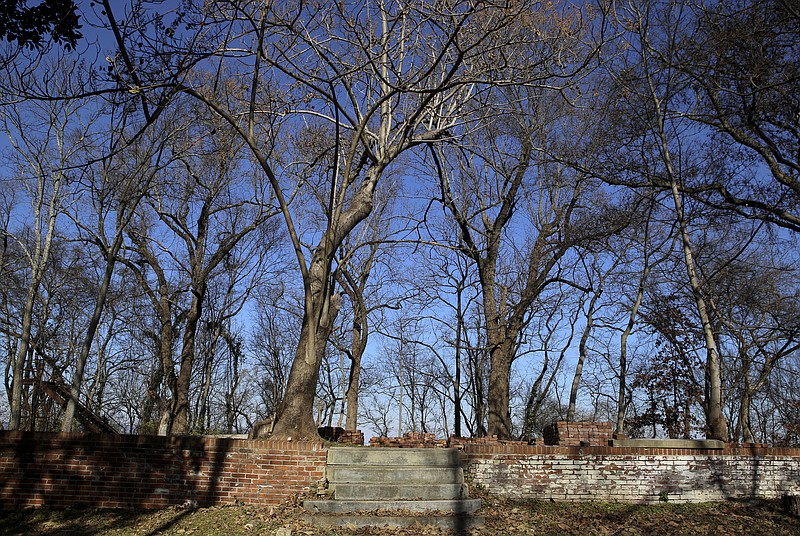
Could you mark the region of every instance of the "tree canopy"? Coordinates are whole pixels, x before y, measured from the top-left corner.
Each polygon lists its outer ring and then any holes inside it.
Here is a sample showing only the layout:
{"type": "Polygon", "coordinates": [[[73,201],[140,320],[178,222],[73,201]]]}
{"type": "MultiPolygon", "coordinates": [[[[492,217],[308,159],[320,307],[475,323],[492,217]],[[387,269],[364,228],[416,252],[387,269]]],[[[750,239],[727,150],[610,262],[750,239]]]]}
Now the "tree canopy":
{"type": "Polygon", "coordinates": [[[0,37],[7,42],[0,77],[0,151],[0,347],[5,371],[0,420],[15,429],[68,430],[107,428],[142,434],[240,433],[297,439],[317,437],[317,427],[339,425],[383,435],[415,431],[531,440],[549,420],[604,419],[626,434],[798,444],[800,426],[800,250],[798,12],[785,0],[593,2],[397,1],[39,2],[16,1],[0,2],[0,37]],[[91,29],[92,40],[81,41],[82,25],[91,29]]]}

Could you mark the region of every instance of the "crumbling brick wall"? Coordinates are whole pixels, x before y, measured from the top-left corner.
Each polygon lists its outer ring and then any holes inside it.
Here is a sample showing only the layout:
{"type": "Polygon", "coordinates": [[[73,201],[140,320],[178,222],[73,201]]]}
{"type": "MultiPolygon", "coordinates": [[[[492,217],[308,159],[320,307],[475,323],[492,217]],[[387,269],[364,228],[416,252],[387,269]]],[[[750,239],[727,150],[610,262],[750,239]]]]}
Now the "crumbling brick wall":
{"type": "Polygon", "coordinates": [[[652,503],[660,501],[685,502],[699,502],[751,498],[776,498],[786,494],[800,494],[800,449],[764,448],[754,445],[729,445],[723,450],[593,446],[575,447],[510,444],[466,444],[461,447],[463,463],[468,480],[494,494],[511,498],[552,499],[562,501],[606,501],[636,503],[652,503]]]}
{"type": "Polygon", "coordinates": [[[559,421],[546,426],[543,431],[543,437],[545,445],[574,446],[604,446],[608,444],[608,440],[612,438],[612,427],[610,422],[571,422],[559,421]]]}
{"type": "Polygon", "coordinates": [[[431,433],[409,432],[400,437],[374,437],[370,439],[370,446],[377,447],[408,448],[443,448],[447,446],[447,439],[437,439],[435,435],[431,433]]]}
{"type": "MultiPolygon", "coordinates": [[[[324,476],[327,448],[323,443],[188,437],[180,438],[16,432],[0,432],[0,506],[8,508],[46,505],[63,507],[70,506],[160,508],[173,505],[280,504],[311,492],[324,476]]],[[[507,497],[577,501],[600,500],[620,502],[694,502],[753,497],[772,498],[787,494],[800,494],[800,449],[768,448],[761,445],[726,445],[724,449],[710,449],[536,445],[490,438],[470,439],[451,438],[450,445],[460,449],[462,464],[469,481],[494,494],[507,497]]],[[[424,435],[409,435],[400,446],[440,446],[443,441],[424,435]]]]}
{"type": "Polygon", "coordinates": [[[364,435],[362,431],[358,430],[346,430],[341,427],[328,426],[318,428],[318,433],[324,440],[339,443],[344,445],[363,446],[364,444],[364,435]]]}

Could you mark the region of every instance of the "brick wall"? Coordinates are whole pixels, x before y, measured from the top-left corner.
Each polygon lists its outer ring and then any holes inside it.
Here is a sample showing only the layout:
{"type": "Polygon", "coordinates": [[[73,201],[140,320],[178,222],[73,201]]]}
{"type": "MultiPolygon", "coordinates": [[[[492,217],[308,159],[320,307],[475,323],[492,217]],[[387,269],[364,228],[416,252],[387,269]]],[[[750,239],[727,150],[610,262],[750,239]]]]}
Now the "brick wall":
{"type": "Polygon", "coordinates": [[[369,446],[374,447],[405,448],[444,448],[448,446],[448,440],[444,439],[437,439],[435,435],[431,433],[409,432],[400,437],[373,437],[370,439],[369,446]]]}
{"type": "Polygon", "coordinates": [[[345,445],[360,446],[364,446],[364,435],[362,431],[356,430],[346,430],[341,427],[326,426],[318,428],[318,432],[321,438],[325,440],[325,441],[334,442],[345,445]]]}
{"type": "Polygon", "coordinates": [[[0,504],[6,507],[47,505],[70,506],[161,508],[171,505],[192,504],[202,505],[243,503],[250,504],[278,504],[310,491],[323,476],[327,450],[321,443],[211,438],[95,435],[0,431],[0,504]]]}
{"type": "Polygon", "coordinates": [[[588,445],[603,446],[608,444],[608,440],[612,438],[612,427],[610,422],[571,422],[559,421],[546,426],[543,430],[543,440],[546,445],[575,446],[588,445]]]}
{"type": "Polygon", "coordinates": [[[513,498],[550,499],[562,501],[585,501],[596,500],[633,503],[666,500],[677,502],[697,502],[756,497],[771,498],[800,493],[800,449],[762,448],[755,446],[729,446],[722,450],[644,448],[537,446],[520,444],[486,445],[468,443],[460,446],[467,479],[493,494],[513,498]]]}
{"type": "MultiPolygon", "coordinates": [[[[0,507],[41,506],[71,506],[160,508],[172,505],[191,504],[204,505],[241,503],[259,505],[278,504],[310,492],[324,476],[327,448],[323,443],[210,438],[179,438],[15,432],[0,432],[0,507]]],[[[723,450],[593,446],[551,446],[485,439],[461,439],[450,442],[462,451],[462,461],[468,479],[491,493],[508,497],[577,501],[656,502],[663,499],[680,503],[754,497],[778,497],[784,494],[800,494],[800,449],[767,448],[757,445],[729,445],[723,450]]]]}

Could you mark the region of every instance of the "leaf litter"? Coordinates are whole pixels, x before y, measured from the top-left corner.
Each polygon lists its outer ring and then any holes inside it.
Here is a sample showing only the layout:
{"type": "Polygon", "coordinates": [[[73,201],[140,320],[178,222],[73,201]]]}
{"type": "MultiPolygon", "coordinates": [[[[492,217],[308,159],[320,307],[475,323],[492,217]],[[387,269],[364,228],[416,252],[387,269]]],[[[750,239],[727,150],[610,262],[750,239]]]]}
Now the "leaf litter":
{"type": "MultiPolygon", "coordinates": [[[[738,534],[761,535],[800,535],[800,519],[783,513],[779,501],[734,501],[685,505],[671,503],[651,505],[604,503],[565,503],[545,501],[516,501],[484,495],[478,515],[485,518],[485,524],[466,533],[477,536],[510,535],[562,535],[579,534],[583,536],[695,535],[738,534]]],[[[74,534],[128,536],[184,536],[193,535],[230,536],[245,535],[316,536],[394,535],[440,536],[453,535],[455,531],[423,526],[419,523],[403,528],[345,526],[340,528],[323,528],[310,525],[302,519],[304,511],[295,504],[282,507],[227,506],[203,508],[169,508],[155,511],[82,508],[59,509],[43,507],[34,509],[0,510],[0,535],[61,535],[74,534]]]]}

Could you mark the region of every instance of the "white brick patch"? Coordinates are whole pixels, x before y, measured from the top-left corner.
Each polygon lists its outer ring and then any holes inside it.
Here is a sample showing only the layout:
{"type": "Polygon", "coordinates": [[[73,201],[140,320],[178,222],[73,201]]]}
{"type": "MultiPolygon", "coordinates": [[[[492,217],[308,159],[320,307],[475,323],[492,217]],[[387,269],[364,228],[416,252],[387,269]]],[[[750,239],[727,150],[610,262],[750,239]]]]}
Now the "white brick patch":
{"type": "Polygon", "coordinates": [[[662,499],[674,502],[699,502],[752,497],[775,498],[788,493],[800,493],[800,458],[771,456],[673,455],[614,455],[573,457],[554,455],[519,455],[515,459],[503,454],[502,459],[473,459],[466,470],[473,483],[495,494],[507,497],[582,501],[593,500],[624,502],[657,502],[662,499]]]}

